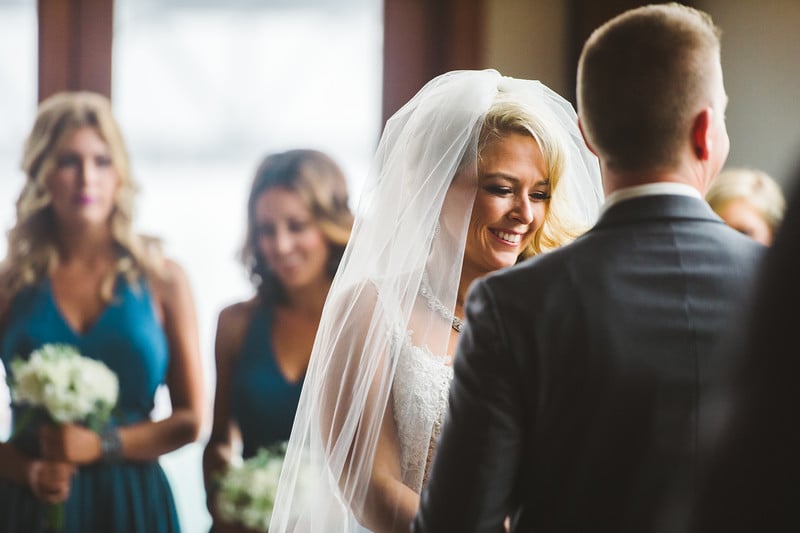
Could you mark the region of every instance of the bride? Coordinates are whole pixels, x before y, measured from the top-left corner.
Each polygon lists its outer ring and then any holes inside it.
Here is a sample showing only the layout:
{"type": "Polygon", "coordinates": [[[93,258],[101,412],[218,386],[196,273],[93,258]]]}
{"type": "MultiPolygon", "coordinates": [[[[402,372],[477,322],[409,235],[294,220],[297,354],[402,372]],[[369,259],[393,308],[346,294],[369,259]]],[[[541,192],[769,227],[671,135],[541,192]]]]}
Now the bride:
{"type": "Polygon", "coordinates": [[[325,304],[280,480],[270,532],[306,532],[407,531],[417,509],[447,405],[453,356],[462,326],[462,303],[472,280],[572,240],[594,222],[602,198],[599,165],[583,144],[573,106],[539,82],[507,78],[493,70],[449,72],[432,80],[387,122],[360,202],[353,233],[325,304]]]}

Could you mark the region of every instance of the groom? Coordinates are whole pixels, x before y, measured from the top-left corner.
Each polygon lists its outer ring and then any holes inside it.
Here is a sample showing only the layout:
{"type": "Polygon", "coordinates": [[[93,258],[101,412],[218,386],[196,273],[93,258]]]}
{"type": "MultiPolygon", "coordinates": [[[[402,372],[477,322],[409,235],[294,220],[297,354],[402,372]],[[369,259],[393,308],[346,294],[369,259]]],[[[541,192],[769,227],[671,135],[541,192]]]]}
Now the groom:
{"type": "Polygon", "coordinates": [[[578,70],[578,114],[586,142],[600,159],[607,199],[596,227],[572,244],[474,283],[466,308],[467,324],[458,348],[448,414],[413,532],[500,532],[507,516],[512,531],[570,532],[579,531],[649,532],[658,529],[668,494],[676,485],[692,491],[697,470],[697,401],[710,379],[708,357],[752,283],[764,248],[728,227],[709,209],[702,196],[724,163],[730,148],[724,118],[727,99],[723,85],[718,31],[706,14],[678,4],[659,4],[627,11],[596,30],[584,45],[578,70]]]}

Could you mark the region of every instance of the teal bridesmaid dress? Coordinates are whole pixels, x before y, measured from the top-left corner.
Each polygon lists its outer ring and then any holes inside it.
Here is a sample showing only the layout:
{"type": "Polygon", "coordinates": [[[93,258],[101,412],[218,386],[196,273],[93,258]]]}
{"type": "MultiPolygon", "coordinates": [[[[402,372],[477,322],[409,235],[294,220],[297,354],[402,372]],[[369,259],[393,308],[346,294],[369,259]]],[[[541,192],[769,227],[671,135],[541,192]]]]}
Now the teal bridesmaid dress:
{"type": "MultiPolygon", "coordinates": [[[[154,397],[157,387],[164,382],[169,360],[166,336],[156,317],[150,290],[145,282],[130,284],[120,276],[116,283],[114,297],[90,329],[83,333],[76,332],[66,321],[57,306],[49,280],[19,292],[11,303],[0,349],[0,356],[7,372],[14,356],[26,357],[34,350],[47,343],[73,344],[83,355],[102,361],[119,376],[120,392],[117,408],[112,423],[122,426],[146,420],[154,406],[154,397]]],[[[180,531],[174,500],[168,481],[158,462],[154,460],[94,464],[81,467],[73,478],[70,495],[65,504],[64,533],[175,533],[180,531]]],[[[0,531],[11,533],[45,533],[45,505],[35,498],[27,486],[0,479],[0,531]]],[[[36,457],[39,453],[34,423],[11,442],[28,455],[36,457]]],[[[23,408],[12,404],[12,415],[18,418],[23,408]]]]}
{"type": "Polygon", "coordinates": [[[233,370],[231,388],[231,406],[232,414],[239,427],[242,439],[242,454],[245,459],[256,454],[259,448],[273,445],[289,439],[302,387],[302,379],[296,382],[288,381],[275,360],[272,339],[272,313],[270,308],[259,306],[254,311],[233,370]]]}
{"type": "MultiPolygon", "coordinates": [[[[231,380],[231,413],[239,428],[242,441],[242,456],[246,459],[255,455],[259,449],[281,443],[289,439],[303,384],[302,378],[296,382],[289,381],[282,372],[276,361],[272,341],[272,308],[258,305],[254,310],[233,369],[231,380]]],[[[213,525],[208,533],[215,533],[213,525]]]]}

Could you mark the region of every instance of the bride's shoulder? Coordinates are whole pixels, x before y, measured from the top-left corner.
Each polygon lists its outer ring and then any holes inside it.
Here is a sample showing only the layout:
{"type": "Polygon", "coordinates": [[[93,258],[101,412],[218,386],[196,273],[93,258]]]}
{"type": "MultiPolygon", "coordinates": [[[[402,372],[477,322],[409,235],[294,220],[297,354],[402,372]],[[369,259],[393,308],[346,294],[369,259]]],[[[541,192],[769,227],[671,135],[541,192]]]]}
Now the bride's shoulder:
{"type": "Polygon", "coordinates": [[[398,276],[393,278],[364,278],[348,284],[340,283],[331,288],[323,313],[320,330],[336,337],[335,333],[362,336],[389,336],[394,346],[408,343],[408,313],[403,311],[411,307],[407,300],[412,297],[408,294],[412,289],[407,287],[407,282],[398,276]]]}
{"type": "Polygon", "coordinates": [[[355,282],[334,284],[329,293],[325,309],[334,308],[339,312],[344,309],[352,309],[356,306],[363,306],[367,305],[373,307],[378,300],[378,293],[377,286],[369,280],[364,279],[355,282]]]}
{"type": "Polygon", "coordinates": [[[327,304],[333,307],[351,309],[356,306],[366,306],[374,309],[379,305],[384,311],[400,309],[400,301],[408,290],[410,275],[405,274],[389,277],[377,277],[365,278],[349,283],[341,283],[331,288],[327,304]]]}

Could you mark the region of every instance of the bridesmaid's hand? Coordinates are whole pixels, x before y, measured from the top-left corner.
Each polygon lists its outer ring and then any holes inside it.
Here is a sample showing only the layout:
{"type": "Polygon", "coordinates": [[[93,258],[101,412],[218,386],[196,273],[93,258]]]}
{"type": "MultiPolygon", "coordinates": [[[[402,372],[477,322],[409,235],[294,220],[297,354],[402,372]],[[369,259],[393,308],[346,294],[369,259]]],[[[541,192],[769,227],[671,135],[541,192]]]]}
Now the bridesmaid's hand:
{"type": "Polygon", "coordinates": [[[72,475],[76,472],[76,467],[70,463],[44,460],[33,460],[28,469],[27,476],[28,484],[31,490],[38,499],[48,503],[60,503],[64,501],[68,498],[70,490],[72,475]]]}
{"type": "Polygon", "coordinates": [[[89,464],[98,461],[102,456],[100,437],[97,433],[85,427],[74,424],[44,424],[39,431],[39,436],[41,451],[44,458],[49,460],[67,462],[79,465],[89,464]]]}

